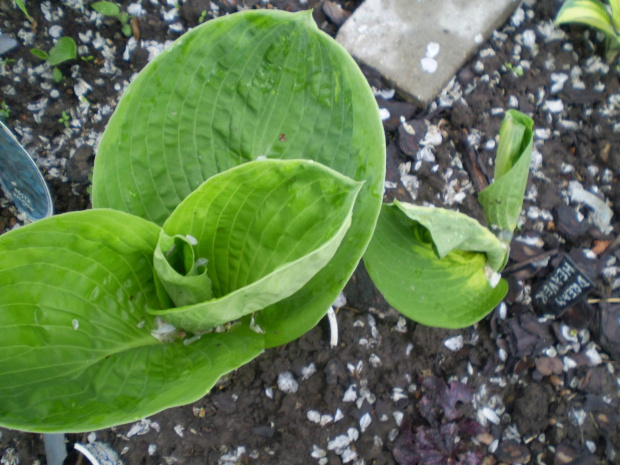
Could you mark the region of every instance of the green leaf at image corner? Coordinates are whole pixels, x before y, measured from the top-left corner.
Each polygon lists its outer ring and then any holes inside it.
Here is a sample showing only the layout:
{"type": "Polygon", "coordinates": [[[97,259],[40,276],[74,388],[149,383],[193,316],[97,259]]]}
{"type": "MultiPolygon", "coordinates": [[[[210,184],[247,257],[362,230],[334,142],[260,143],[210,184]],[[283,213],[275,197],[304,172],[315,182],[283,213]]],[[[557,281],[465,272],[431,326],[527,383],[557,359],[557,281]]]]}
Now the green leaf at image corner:
{"type": "Polygon", "coordinates": [[[362,184],[318,163],[305,160],[261,160],[247,163],[212,177],[180,204],[162,227],[169,236],[189,235],[196,240],[195,255],[207,260],[207,271],[213,285],[213,299],[186,306],[151,311],[178,327],[194,331],[203,331],[259,311],[294,294],[331,260],[338,249],[351,223],[353,207],[362,184]]]}
{"type": "Polygon", "coordinates": [[[509,243],[516,227],[521,210],[529,173],[533,143],[533,119],[515,110],[508,110],[500,128],[499,140],[496,160],[495,177],[494,182],[478,194],[478,199],[483,208],[488,227],[504,242],[509,243]]]}
{"type": "Polygon", "coordinates": [[[620,41],[620,0],[609,0],[611,11],[612,20],[619,39],[620,41]]]}
{"type": "Polygon", "coordinates": [[[206,334],[194,341],[178,331],[168,334],[168,342],[162,341],[158,320],[146,310],[158,305],[153,281],[152,258],[160,230],[156,225],[128,214],[111,210],[90,210],[55,216],[0,235],[0,426],[31,432],[84,432],[138,420],[168,408],[192,402],[205,395],[222,375],[239,367],[261,353],[264,346],[263,338],[245,327],[233,327],[229,332],[206,334]]]}
{"type": "MultiPolygon", "coordinates": [[[[592,27],[604,33],[609,37],[615,37],[617,41],[620,30],[616,30],[614,24],[613,19],[604,3],[598,0],[566,0],[559,11],[554,21],[556,25],[577,23],[592,27]]],[[[620,8],[617,0],[612,0],[612,6],[617,11],[612,10],[614,14],[619,13],[620,8]]]]}
{"type": "Polygon", "coordinates": [[[490,283],[491,278],[486,255],[482,253],[453,250],[440,259],[428,230],[419,223],[410,219],[395,205],[384,204],[382,209],[375,233],[364,256],[364,264],[372,280],[389,304],[410,319],[428,326],[450,328],[460,328],[468,326],[480,320],[496,307],[506,294],[508,289],[506,281],[501,279],[493,288],[490,283]]]}
{"type": "Polygon", "coordinates": [[[93,177],[93,205],[130,212],[161,225],[181,201],[211,176],[243,163],[263,157],[270,159],[312,159],[364,184],[357,198],[350,227],[335,256],[298,292],[260,312],[256,321],[266,331],[265,338],[269,347],[280,345],[297,338],[317,324],[340,293],[357,265],[372,235],[382,201],[385,172],[385,139],[376,101],[366,80],[353,59],[336,41],[318,29],[309,10],[295,14],[273,10],[249,10],[209,21],[189,31],[150,63],[131,83],[110,120],[98,148],[93,177]]]}
{"type": "Polygon", "coordinates": [[[490,266],[494,271],[499,271],[504,267],[508,257],[507,246],[499,240],[496,236],[474,219],[462,213],[448,209],[423,207],[394,200],[394,205],[411,220],[418,222],[429,231],[438,254],[438,258],[442,259],[449,253],[455,250],[485,253],[490,266]]]}
{"type": "Polygon", "coordinates": [[[53,67],[58,65],[66,61],[75,60],[77,55],[77,47],[75,41],[70,37],[61,37],[50,50],[48,60],[49,65],[53,67]]]}

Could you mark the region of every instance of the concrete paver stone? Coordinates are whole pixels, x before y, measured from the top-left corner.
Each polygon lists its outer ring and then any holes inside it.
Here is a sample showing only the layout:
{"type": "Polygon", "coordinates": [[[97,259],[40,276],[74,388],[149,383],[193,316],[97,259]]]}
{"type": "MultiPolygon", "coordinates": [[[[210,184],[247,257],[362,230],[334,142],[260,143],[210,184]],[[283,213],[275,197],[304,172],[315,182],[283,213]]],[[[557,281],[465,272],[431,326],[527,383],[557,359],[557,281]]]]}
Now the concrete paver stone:
{"type": "Polygon", "coordinates": [[[427,106],[494,30],[502,25],[520,2],[516,0],[366,0],[340,28],[337,39],[358,61],[376,69],[407,98],[427,106]]]}

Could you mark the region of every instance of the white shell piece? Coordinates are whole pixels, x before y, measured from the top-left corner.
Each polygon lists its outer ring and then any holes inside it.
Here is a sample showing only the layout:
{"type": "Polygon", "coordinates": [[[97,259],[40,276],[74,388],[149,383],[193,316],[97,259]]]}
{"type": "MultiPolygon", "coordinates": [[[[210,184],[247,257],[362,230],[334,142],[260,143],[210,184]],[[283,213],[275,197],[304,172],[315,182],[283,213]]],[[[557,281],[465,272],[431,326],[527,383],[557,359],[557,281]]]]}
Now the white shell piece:
{"type": "Polygon", "coordinates": [[[343,398],[343,402],[354,402],[357,398],[357,394],[356,387],[355,385],[351,385],[345,392],[343,398]]]}
{"type": "Polygon", "coordinates": [[[454,337],[450,338],[445,341],[444,342],[444,346],[450,350],[455,352],[459,350],[463,347],[464,343],[463,335],[459,335],[454,337]]]}
{"type": "Polygon", "coordinates": [[[501,421],[499,417],[495,411],[489,407],[484,406],[481,410],[482,415],[489,421],[495,425],[499,425],[501,421]]]}
{"type": "Polygon", "coordinates": [[[319,423],[321,419],[321,415],[318,411],[314,410],[309,410],[306,415],[308,420],[314,423],[319,423]]]}
{"type": "Polygon", "coordinates": [[[371,424],[372,420],[371,416],[369,413],[365,413],[360,419],[359,421],[360,427],[361,432],[363,433],[368,427],[371,424]]]}
{"type": "Polygon", "coordinates": [[[340,435],[329,441],[327,446],[328,450],[340,449],[344,449],[345,448],[350,444],[351,440],[348,435],[340,435]]]}
{"type": "Polygon", "coordinates": [[[313,445],[313,449],[311,453],[311,456],[314,458],[319,459],[325,457],[327,454],[328,453],[324,450],[315,445],[313,445]]]}
{"type": "Polygon", "coordinates": [[[297,392],[298,388],[298,384],[293,375],[290,371],[285,371],[279,375],[277,381],[278,389],[283,392],[289,394],[297,392]]]}

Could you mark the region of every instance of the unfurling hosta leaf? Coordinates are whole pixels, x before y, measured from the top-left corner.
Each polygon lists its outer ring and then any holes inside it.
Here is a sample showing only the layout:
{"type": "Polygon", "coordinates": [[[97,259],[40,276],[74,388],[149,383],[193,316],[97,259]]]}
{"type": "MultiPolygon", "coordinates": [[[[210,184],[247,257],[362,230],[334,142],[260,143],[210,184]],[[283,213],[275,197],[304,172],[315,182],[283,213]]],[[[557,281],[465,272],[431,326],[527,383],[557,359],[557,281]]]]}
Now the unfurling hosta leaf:
{"type": "Polygon", "coordinates": [[[443,258],[449,253],[454,250],[477,252],[485,253],[490,266],[494,271],[500,271],[505,265],[507,258],[507,247],[494,235],[477,221],[462,213],[456,211],[439,208],[422,207],[394,200],[394,205],[410,219],[419,223],[428,230],[435,245],[439,259],[443,258]]]}
{"type": "MultiPolygon", "coordinates": [[[[256,321],[265,332],[266,345],[271,347],[285,343],[304,334],[322,318],[353,272],[371,237],[382,201],[385,170],[384,134],[376,102],[366,80],[353,60],[342,47],[316,27],[309,11],[294,14],[278,11],[252,10],[209,21],[187,33],[150,63],[131,83],[111,119],[99,145],[93,177],[93,205],[126,211],[162,225],[182,200],[213,175],[257,158],[312,159],[364,184],[356,200],[350,227],[337,252],[327,265],[293,295],[270,306],[257,314],[256,321]]],[[[214,295],[220,298],[221,283],[213,278],[214,295]]]]}
{"type": "MultiPolygon", "coordinates": [[[[454,249],[440,259],[432,239],[438,235],[434,224],[430,226],[436,231],[434,236],[419,222],[407,217],[398,205],[383,205],[375,233],[364,257],[365,266],[370,276],[389,304],[408,317],[424,325],[451,328],[458,328],[470,325],[480,320],[500,302],[507,292],[507,283],[502,279],[494,287],[489,283],[493,272],[487,265],[487,256],[483,253],[463,251],[454,249]]],[[[481,237],[482,248],[495,249],[497,245],[489,247],[490,239],[476,227],[467,226],[464,230],[474,234],[472,238],[461,242],[467,247],[476,242],[474,237],[481,237]]],[[[453,215],[441,209],[435,209],[434,214],[445,217],[436,221],[443,224],[447,220],[456,220],[453,215]]],[[[440,239],[440,246],[444,251],[451,247],[440,239]]],[[[420,215],[428,224],[428,215],[420,215]]]]}
{"type": "Polygon", "coordinates": [[[350,225],[354,203],[362,184],[312,161],[298,160],[262,160],[247,163],[212,177],[182,202],[164,224],[163,229],[170,236],[188,235],[196,241],[195,252],[179,258],[184,269],[189,269],[196,259],[206,259],[208,275],[213,285],[213,300],[195,300],[185,306],[152,312],[184,330],[203,331],[256,312],[291,295],[302,287],[329,262],[337,250],[350,225]]]}
{"type": "Polygon", "coordinates": [[[158,243],[154,253],[154,264],[155,280],[158,295],[162,308],[168,308],[172,306],[179,307],[209,300],[213,297],[211,282],[206,272],[207,268],[207,260],[196,256],[194,251],[196,239],[190,236],[183,236],[179,235],[171,237],[161,231],[158,243]]]}
{"type": "Polygon", "coordinates": [[[139,419],[169,407],[193,402],[204,395],[222,375],[248,362],[263,351],[262,337],[239,325],[227,333],[202,335],[199,340],[183,340],[183,333],[167,334],[166,343],[158,333],[157,319],[146,311],[158,305],[153,276],[153,254],[161,231],[158,226],[137,217],[111,210],[92,210],[51,217],[0,236],[0,425],[33,432],[69,432],[94,430],[139,419]]]}
{"type": "Polygon", "coordinates": [[[488,227],[505,243],[509,243],[516,227],[521,210],[528,177],[531,159],[533,135],[533,119],[515,110],[508,110],[500,129],[498,148],[493,183],[478,194],[478,199],[483,208],[488,227]]]}

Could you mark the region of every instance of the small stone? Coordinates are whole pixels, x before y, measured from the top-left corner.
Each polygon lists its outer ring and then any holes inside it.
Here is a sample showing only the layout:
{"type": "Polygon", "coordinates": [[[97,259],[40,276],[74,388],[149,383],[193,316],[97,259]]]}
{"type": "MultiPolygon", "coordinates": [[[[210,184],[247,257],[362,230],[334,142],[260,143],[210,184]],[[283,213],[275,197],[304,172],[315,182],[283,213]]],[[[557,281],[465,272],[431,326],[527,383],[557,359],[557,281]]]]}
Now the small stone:
{"type": "Polygon", "coordinates": [[[564,105],[562,100],[560,99],[556,99],[558,100],[547,100],[544,105],[542,109],[551,113],[561,113],[564,109],[564,105]]]}
{"type": "Polygon", "coordinates": [[[345,464],[350,462],[356,459],[357,457],[357,453],[351,449],[347,447],[341,456],[342,463],[345,464]]]}
{"type": "Polygon", "coordinates": [[[357,398],[356,386],[354,385],[350,385],[348,389],[345,392],[343,396],[343,402],[354,402],[357,398]]]}
{"type": "Polygon", "coordinates": [[[269,439],[273,437],[275,433],[275,431],[272,427],[265,425],[259,425],[261,426],[256,426],[251,429],[252,435],[256,436],[269,439]]]}
{"type": "Polygon", "coordinates": [[[49,30],[49,34],[52,38],[57,39],[61,37],[62,37],[63,32],[63,28],[61,26],[57,25],[52,25],[49,30]]]}
{"type": "Polygon", "coordinates": [[[313,445],[313,449],[311,453],[311,456],[314,458],[319,459],[325,457],[327,454],[328,453],[324,450],[315,445],[313,445]]]}
{"type": "Polygon", "coordinates": [[[338,3],[327,0],[322,3],[322,11],[331,22],[337,26],[341,26],[344,22],[351,14],[349,11],[343,9],[338,3]]]}
{"type": "Polygon", "coordinates": [[[87,182],[91,170],[94,164],[94,151],[91,146],[84,144],[77,148],[72,157],[67,160],[66,169],[70,182],[81,183],[87,182]]]}
{"type": "Polygon", "coordinates": [[[522,464],[527,463],[530,459],[530,452],[528,448],[514,440],[507,441],[503,441],[498,447],[494,454],[499,460],[509,464],[522,464]]]}
{"type": "Polygon", "coordinates": [[[18,46],[18,42],[14,39],[0,33],[0,56],[5,54],[12,50],[18,46]]]}
{"type": "Polygon", "coordinates": [[[278,376],[277,384],[279,390],[287,394],[291,394],[297,392],[298,388],[298,384],[293,375],[290,371],[285,371],[278,376]]]}
{"type": "Polygon", "coordinates": [[[496,425],[499,425],[501,421],[499,417],[495,411],[489,407],[484,406],[481,410],[481,414],[484,415],[482,416],[492,423],[496,425]]]}
{"type": "Polygon", "coordinates": [[[360,429],[362,433],[366,430],[372,421],[371,415],[369,413],[365,413],[360,419],[359,423],[360,425],[360,429]]]}
{"type": "Polygon", "coordinates": [[[522,33],[523,41],[523,45],[528,48],[530,48],[534,47],[536,40],[536,36],[534,31],[530,29],[527,30],[522,33]]]}
{"type": "Polygon", "coordinates": [[[328,450],[340,449],[344,449],[345,448],[350,444],[351,440],[348,435],[341,435],[337,436],[333,439],[329,441],[327,446],[328,450]]]}
{"type": "Polygon", "coordinates": [[[562,373],[563,369],[563,364],[561,360],[557,358],[547,357],[539,357],[535,359],[536,370],[544,376],[548,376],[552,374],[558,375],[562,373]]]}
{"type": "Polygon", "coordinates": [[[464,340],[462,335],[459,335],[454,337],[450,338],[445,341],[444,342],[444,346],[448,348],[450,350],[454,352],[458,351],[462,348],[464,344],[464,340]]]}
{"type": "Polygon", "coordinates": [[[433,58],[425,57],[420,60],[420,64],[423,71],[429,74],[433,74],[437,71],[438,65],[437,61],[433,58]]]}
{"type": "Polygon", "coordinates": [[[399,126],[398,133],[398,142],[400,150],[407,155],[413,158],[420,149],[420,144],[425,135],[427,130],[427,126],[423,120],[411,120],[413,121],[404,122],[399,126]]]}

